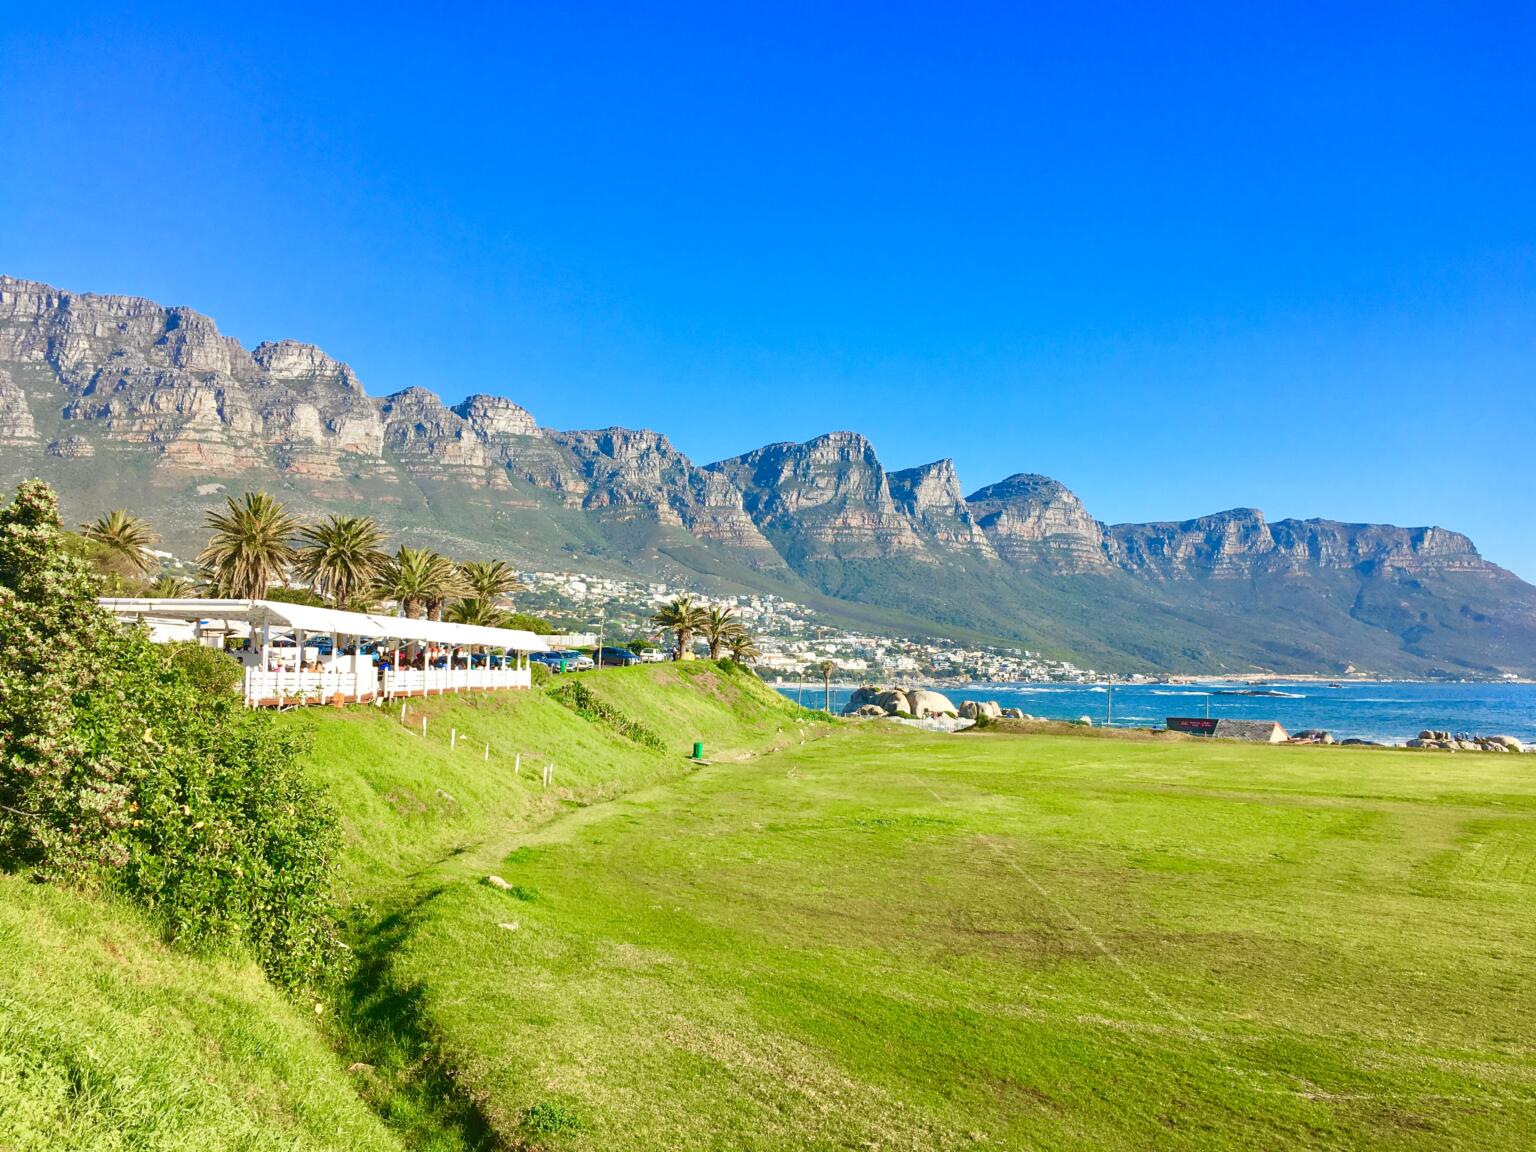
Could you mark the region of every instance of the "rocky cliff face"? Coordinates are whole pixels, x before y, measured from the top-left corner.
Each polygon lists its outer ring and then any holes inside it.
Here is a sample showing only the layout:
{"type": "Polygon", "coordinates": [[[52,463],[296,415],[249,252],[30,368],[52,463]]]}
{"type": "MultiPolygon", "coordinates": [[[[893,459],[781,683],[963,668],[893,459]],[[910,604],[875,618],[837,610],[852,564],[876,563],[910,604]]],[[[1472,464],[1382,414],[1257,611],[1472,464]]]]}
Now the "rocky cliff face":
{"type": "Polygon", "coordinates": [[[1103,570],[1109,566],[1104,528],[1085,509],[1080,500],[1061,483],[1036,474],[1018,474],[979,490],[966,501],[979,526],[1002,558],[1014,565],[1040,568],[1059,573],[1079,573],[1103,570]]]}
{"type": "Polygon", "coordinates": [[[1282,520],[1269,525],[1258,509],[1238,509],[1184,522],[1114,525],[1107,530],[1109,554],[1121,568],[1158,580],[1248,578],[1261,574],[1298,575],[1330,570],[1386,570],[1406,574],[1491,571],[1495,568],[1481,557],[1468,537],[1439,528],[1401,528],[1384,525],[1354,525],[1322,520],[1282,520]]]}
{"type": "Polygon", "coordinates": [[[1318,662],[1341,635],[1382,634],[1386,652],[1426,667],[1444,657],[1464,666],[1536,671],[1536,590],[1483,560],[1467,537],[1442,529],[1288,520],[1270,523],[1255,509],[1239,509],[1180,522],[1104,525],[1066,487],[1047,477],[1022,472],[965,497],[951,460],[888,473],[863,435],[838,431],[801,443],[778,443],[700,468],[657,432],[618,428],[565,432],[540,428],[529,411],[504,398],[478,393],[451,407],[423,387],[372,398],[350,367],[311,345],[283,339],[246,350],[196,311],[132,297],[77,294],[0,276],[0,470],[12,479],[40,473],[89,496],[92,510],[120,503],[195,526],[221,486],[274,484],[326,504],[413,515],[434,530],[466,508],[459,532],[506,533],[506,546],[525,547],[548,532],[548,548],[585,551],[606,540],[694,537],[700,553],[886,607],[921,605],[936,618],[1027,636],[1021,619],[1103,619],[1078,640],[1114,649],[1113,637],[1141,625],[1137,654],[1167,649],[1183,660],[1193,649],[1167,635],[1212,619],[1212,652],[1235,630],[1250,635],[1250,652],[1318,662]],[[1050,602],[1050,589],[1077,590],[1086,575],[1103,603],[1050,602]],[[1305,643],[1291,634],[1302,616],[1333,621],[1305,643]],[[1283,621],[1271,615],[1277,598],[1304,608],[1283,621]],[[131,493],[116,486],[128,473],[138,478],[131,493]]]}
{"type": "Polygon", "coordinates": [[[573,507],[685,527],[701,537],[742,548],[758,563],[780,563],[742,507],[741,494],[719,475],[698,469],[662,437],[650,432],[546,433],[526,410],[503,398],[478,393],[449,408],[432,392],[415,386],[378,400],[368,396],[353,369],[313,346],[290,340],[263,343],[251,352],[219,333],[213,321],[187,308],[164,308],[139,298],[68,293],[33,282],[0,277],[0,444],[39,445],[38,415],[51,427],[48,454],[57,459],[88,459],[101,447],[150,453],[160,473],[218,477],[269,473],[331,487],[345,497],[350,480],[456,484],[515,500],[509,493],[519,479],[573,507]]]}
{"type": "Polygon", "coordinates": [[[886,473],[869,442],[857,432],[834,432],[800,444],[780,443],[707,466],[743,492],[744,508],[771,539],[779,540],[794,553],[793,561],[922,555],[922,540],[911,516],[896,505],[886,473]]]}
{"type": "Polygon", "coordinates": [[[995,559],[997,555],[992,543],[976,521],[962,493],[959,479],[951,458],[929,464],[886,474],[892,499],[898,508],[912,519],[918,531],[942,547],[957,548],[995,559]]]}

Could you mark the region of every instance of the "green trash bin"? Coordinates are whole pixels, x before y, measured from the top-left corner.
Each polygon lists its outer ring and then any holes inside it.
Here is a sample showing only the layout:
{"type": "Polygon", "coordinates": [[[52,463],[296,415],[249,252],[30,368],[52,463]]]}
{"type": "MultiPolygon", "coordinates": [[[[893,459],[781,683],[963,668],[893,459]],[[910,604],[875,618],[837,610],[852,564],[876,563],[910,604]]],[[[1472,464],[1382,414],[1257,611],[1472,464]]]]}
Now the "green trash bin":
{"type": "Polygon", "coordinates": [[[698,760],[703,758],[704,747],[702,741],[695,741],[693,745],[692,758],[698,760]]]}

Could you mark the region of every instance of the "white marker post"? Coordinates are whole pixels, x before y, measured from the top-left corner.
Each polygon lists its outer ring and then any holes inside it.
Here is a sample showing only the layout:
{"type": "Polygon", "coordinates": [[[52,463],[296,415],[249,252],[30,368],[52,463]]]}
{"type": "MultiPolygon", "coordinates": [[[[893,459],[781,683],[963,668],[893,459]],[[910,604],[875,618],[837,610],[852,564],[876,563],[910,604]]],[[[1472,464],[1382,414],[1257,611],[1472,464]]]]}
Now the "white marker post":
{"type": "Polygon", "coordinates": [[[456,728],[451,728],[450,731],[451,734],[450,739],[450,751],[456,750],[457,735],[456,728]]]}
{"type": "Polygon", "coordinates": [[[519,751],[515,756],[514,773],[515,776],[520,776],[521,755],[519,751]]]}
{"type": "Polygon", "coordinates": [[[483,761],[488,763],[489,757],[489,744],[485,743],[484,750],[483,761]]]}

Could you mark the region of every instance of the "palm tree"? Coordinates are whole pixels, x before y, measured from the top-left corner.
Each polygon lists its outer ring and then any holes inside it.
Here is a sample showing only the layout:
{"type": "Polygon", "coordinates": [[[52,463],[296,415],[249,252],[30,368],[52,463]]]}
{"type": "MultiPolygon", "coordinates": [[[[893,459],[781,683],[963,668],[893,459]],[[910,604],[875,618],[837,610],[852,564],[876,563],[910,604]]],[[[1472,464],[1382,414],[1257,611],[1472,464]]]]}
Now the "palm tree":
{"type": "Polygon", "coordinates": [[[446,615],[450,622],[491,627],[505,627],[507,614],[489,600],[476,597],[459,600],[448,609],[446,615]]]}
{"type": "Polygon", "coordinates": [[[752,665],[761,654],[752,637],[743,630],[733,635],[727,644],[731,660],[737,664],[752,665]]]}
{"type": "Polygon", "coordinates": [[[431,590],[431,560],[434,554],[425,549],[417,549],[401,546],[393,557],[388,558],[381,569],[377,589],[380,594],[398,601],[400,615],[422,619],[426,614],[426,606],[431,590]]]}
{"type": "Polygon", "coordinates": [[[398,600],[402,616],[440,620],[449,602],[460,597],[467,588],[452,561],[436,552],[403,546],[383,565],[377,589],[382,595],[398,600]]]}
{"type": "Polygon", "coordinates": [[[189,582],[179,577],[168,574],[162,574],[154,580],[146,591],[146,595],[152,598],[164,598],[169,599],[186,598],[192,591],[192,587],[189,582]]]}
{"type": "Polygon", "coordinates": [[[144,575],[155,562],[147,549],[158,539],[145,520],[123,509],[115,509],[93,522],[81,525],[81,534],[103,546],[113,558],[121,560],[134,574],[144,575]]]}
{"type": "Polygon", "coordinates": [[[718,660],[721,651],[742,628],[735,616],[735,609],[728,607],[712,606],[708,610],[700,626],[700,631],[708,646],[710,660],[718,660]]]}
{"type": "Polygon", "coordinates": [[[515,570],[504,560],[474,561],[464,563],[459,566],[461,574],[472,593],[472,598],[494,603],[522,587],[515,570]]]}
{"type": "Polygon", "coordinates": [[[259,599],[269,586],[282,580],[296,556],[292,541],[301,527],[301,523],[287,512],[283,504],[264,492],[247,492],[239,499],[227,497],[225,512],[209,512],[207,521],[214,534],[196,558],[220,595],[251,599],[259,599]]]}
{"type": "Polygon", "coordinates": [[[837,669],[837,665],[832,660],[824,660],[816,666],[824,681],[825,699],[825,709],[830,715],[831,709],[831,680],[834,673],[837,669]]]}
{"type": "Polygon", "coordinates": [[[337,608],[347,608],[357,595],[374,584],[388,558],[380,547],[386,536],[372,518],[364,516],[331,516],[322,523],[305,526],[302,530],[303,545],[297,553],[296,574],[308,581],[316,592],[337,608]]]}
{"type": "Polygon", "coordinates": [[[456,563],[447,557],[437,553],[430,553],[427,572],[428,580],[428,593],[426,599],[427,618],[440,622],[444,617],[444,613],[450,603],[466,596],[472,591],[456,563]]]}
{"type": "Polygon", "coordinates": [[[705,610],[694,604],[691,597],[684,595],[676,598],[657,611],[651,619],[658,627],[675,630],[677,645],[677,659],[690,659],[693,633],[703,626],[707,618],[705,610]]]}

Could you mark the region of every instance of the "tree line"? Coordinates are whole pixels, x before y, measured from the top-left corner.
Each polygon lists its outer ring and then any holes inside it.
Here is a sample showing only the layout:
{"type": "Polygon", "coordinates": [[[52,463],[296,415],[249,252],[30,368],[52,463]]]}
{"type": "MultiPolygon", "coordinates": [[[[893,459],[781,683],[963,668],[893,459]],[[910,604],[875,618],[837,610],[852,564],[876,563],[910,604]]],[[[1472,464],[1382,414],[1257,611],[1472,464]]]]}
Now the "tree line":
{"type": "Polygon", "coordinates": [[[676,598],[658,610],[651,620],[660,628],[673,630],[676,640],[677,659],[690,659],[695,635],[704,640],[708,647],[709,659],[718,660],[725,651],[735,663],[750,664],[758,658],[760,653],[753,639],[737,616],[734,608],[727,606],[703,606],[695,603],[691,596],[684,595],[676,598]]]}
{"type": "Polygon", "coordinates": [[[282,502],[259,490],[225,498],[225,506],[206,515],[211,537],[195,558],[202,578],[200,587],[170,573],[149,577],[156,565],[152,548],[159,538],[147,522],[125,509],[116,509],[79,528],[100,569],[121,586],[125,579],[143,581],[143,591],[153,597],[184,597],[200,590],[216,598],[259,599],[282,594],[291,580],[303,581],[324,606],[353,611],[377,611],[383,601],[394,601],[403,616],[486,626],[551,630],[540,618],[509,612],[501,602],[522,587],[513,568],[504,560],[458,562],[434,550],[400,545],[392,554],[386,550],[388,536],[371,516],[333,514],[313,523],[291,514],[282,502]]]}
{"type": "MultiPolygon", "coordinates": [[[[168,598],[186,597],[200,590],[216,598],[257,599],[286,594],[289,580],[300,580],[327,606],[350,611],[377,611],[383,601],[394,601],[403,616],[495,627],[519,627],[538,632],[552,631],[542,618],[508,611],[501,602],[522,587],[513,568],[503,560],[459,562],[429,549],[400,546],[392,553],[386,551],[387,535],[371,516],[333,515],[311,523],[291,514],[283,503],[262,490],[226,497],[224,508],[206,514],[211,537],[195,559],[203,579],[200,588],[172,574],[151,575],[157,565],[152,549],[159,537],[144,519],[120,508],[80,526],[80,533],[109,582],[139,581],[147,595],[168,598]]],[[[705,641],[711,661],[726,655],[739,664],[752,664],[761,653],[732,606],[703,606],[685,594],[664,605],[652,618],[654,625],[675,633],[677,658],[690,659],[695,638],[705,641]]]]}

